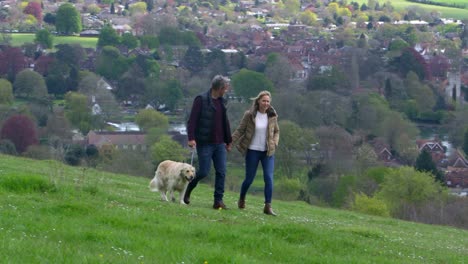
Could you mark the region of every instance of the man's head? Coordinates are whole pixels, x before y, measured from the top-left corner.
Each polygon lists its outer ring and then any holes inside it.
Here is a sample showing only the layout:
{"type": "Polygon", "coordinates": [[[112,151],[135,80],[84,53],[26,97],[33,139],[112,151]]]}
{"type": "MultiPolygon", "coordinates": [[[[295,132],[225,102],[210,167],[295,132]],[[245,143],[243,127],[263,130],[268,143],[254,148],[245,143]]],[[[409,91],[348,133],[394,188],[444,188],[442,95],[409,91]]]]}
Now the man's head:
{"type": "Polygon", "coordinates": [[[230,79],[224,76],[220,75],[216,75],[212,80],[211,87],[211,93],[213,97],[220,97],[224,95],[228,90],[230,86],[230,79]]]}

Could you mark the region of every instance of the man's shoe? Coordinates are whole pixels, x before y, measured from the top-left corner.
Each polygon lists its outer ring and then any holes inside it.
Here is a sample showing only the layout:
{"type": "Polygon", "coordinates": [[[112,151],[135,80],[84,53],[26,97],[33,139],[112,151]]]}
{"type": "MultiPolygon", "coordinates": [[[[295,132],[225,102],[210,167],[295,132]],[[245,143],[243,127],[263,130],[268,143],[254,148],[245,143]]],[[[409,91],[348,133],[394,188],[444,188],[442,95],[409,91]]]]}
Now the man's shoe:
{"type": "Polygon", "coordinates": [[[228,209],[224,203],[222,202],[224,201],[215,201],[213,205],[213,209],[228,209]]]}
{"type": "Polygon", "coordinates": [[[184,203],[188,205],[189,203],[190,205],[190,194],[187,192],[186,192],[183,199],[184,203]]]}
{"type": "Polygon", "coordinates": [[[245,203],[245,199],[239,199],[238,202],[238,208],[241,209],[245,209],[246,204],[245,203]]]}

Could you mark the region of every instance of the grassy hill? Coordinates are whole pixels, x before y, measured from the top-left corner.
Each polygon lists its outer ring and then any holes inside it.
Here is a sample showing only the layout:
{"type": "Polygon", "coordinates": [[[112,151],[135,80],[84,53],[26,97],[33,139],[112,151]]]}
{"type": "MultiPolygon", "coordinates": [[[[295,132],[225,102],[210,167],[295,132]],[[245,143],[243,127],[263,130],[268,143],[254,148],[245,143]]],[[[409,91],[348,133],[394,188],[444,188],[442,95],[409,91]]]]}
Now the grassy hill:
{"type": "MultiPolygon", "coordinates": [[[[441,13],[442,17],[447,18],[459,19],[463,20],[464,19],[468,19],[468,10],[466,7],[465,9],[442,6],[431,5],[424,3],[419,3],[411,2],[404,0],[391,0],[392,4],[397,11],[402,11],[412,6],[416,6],[425,10],[428,12],[432,12],[433,11],[441,13]]],[[[438,0],[433,0],[433,2],[444,2],[454,4],[466,4],[466,0],[454,0],[450,1],[438,0]]],[[[358,4],[368,3],[368,0],[356,0],[354,1],[360,3],[358,4]]],[[[383,5],[386,1],[379,0],[379,5],[383,5]]]]}
{"type": "Polygon", "coordinates": [[[262,214],[262,197],[248,196],[246,211],[236,209],[237,193],[227,192],[224,200],[231,210],[212,210],[212,188],[206,184],[202,184],[194,190],[191,206],[160,202],[158,193],[148,191],[149,178],[112,174],[95,170],[69,166],[53,161],[39,161],[0,155],[0,259],[5,263],[335,263],[466,263],[468,256],[468,231],[447,227],[427,225],[359,214],[352,212],[315,207],[302,202],[273,201],[278,218],[262,214]]]}

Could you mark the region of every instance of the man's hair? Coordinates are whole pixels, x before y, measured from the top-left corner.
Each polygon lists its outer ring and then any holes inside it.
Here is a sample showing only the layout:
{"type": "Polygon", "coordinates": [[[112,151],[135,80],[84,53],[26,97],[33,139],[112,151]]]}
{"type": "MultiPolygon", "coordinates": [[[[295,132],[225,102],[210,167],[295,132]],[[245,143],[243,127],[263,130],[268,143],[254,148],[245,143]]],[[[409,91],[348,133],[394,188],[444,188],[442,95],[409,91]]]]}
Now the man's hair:
{"type": "Polygon", "coordinates": [[[211,87],[211,89],[215,90],[219,90],[223,88],[228,85],[229,85],[230,81],[230,79],[224,76],[220,75],[216,75],[212,80],[211,87]]]}

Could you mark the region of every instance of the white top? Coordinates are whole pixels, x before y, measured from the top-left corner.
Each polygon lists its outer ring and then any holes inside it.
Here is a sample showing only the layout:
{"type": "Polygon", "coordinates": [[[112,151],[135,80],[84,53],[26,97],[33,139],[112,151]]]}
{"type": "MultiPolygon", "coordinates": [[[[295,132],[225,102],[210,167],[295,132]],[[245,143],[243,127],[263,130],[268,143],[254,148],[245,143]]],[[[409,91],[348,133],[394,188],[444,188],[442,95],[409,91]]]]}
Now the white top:
{"type": "Polygon", "coordinates": [[[267,149],[266,144],[266,140],[268,121],[268,117],[266,113],[262,113],[257,111],[257,113],[255,119],[255,130],[250,146],[249,144],[249,149],[259,151],[266,151],[267,149]]]}

